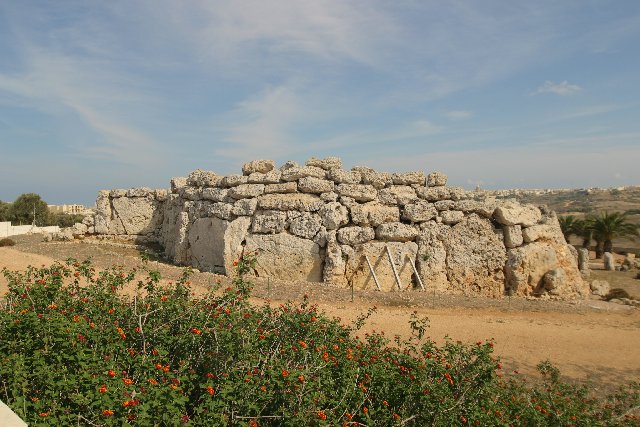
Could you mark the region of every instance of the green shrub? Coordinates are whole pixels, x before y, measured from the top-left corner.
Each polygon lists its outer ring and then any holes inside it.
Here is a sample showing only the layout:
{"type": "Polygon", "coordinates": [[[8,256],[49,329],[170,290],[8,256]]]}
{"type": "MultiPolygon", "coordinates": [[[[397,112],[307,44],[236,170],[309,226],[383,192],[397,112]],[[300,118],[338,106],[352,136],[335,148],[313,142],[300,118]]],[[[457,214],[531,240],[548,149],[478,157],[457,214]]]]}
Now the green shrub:
{"type": "Polygon", "coordinates": [[[4,239],[0,239],[0,247],[4,247],[15,246],[15,241],[9,238],[2,238],[4,239]]]}
{"type": "Polygon", "coordinates": [[[114,268],[97,274],[89,262],[60,264],[13,273],[5,271],[10,289],[0,310],[0,389],[3,400],[30,425],[172,426],[177,425],[298,426],[302,425],[391,426],[511,425],[518,426],[561,425],[635,425],[636,421],[628,410],[640,402],[635,384],[614,396],[593,399],[586,388],[561,383],[556,369],[546,362],[538,367],[545,379],[541,385],[531,387],[518,378],[502,378],[500,362],[492,356],[493,342],[467,345],[447,340],[441,347],[423,336],[429,320],[413,317],[409,325],[414,333],[410,340],[390,342],[382,333],[355,337],[366,316],[348,328],[321,313],[305,299],[300,305],[288,303],[275,308],[248,304],[251,285],[242,276],[255,266],[253,257],[240,259],[235,286],[196,299],[189,290],[189,269],[169,290],[158,285],[159,273],[151,270],[147,279],[137,281],[138,294],[130,299],[118,291],[136,280],[134,273],[114,268]]]}

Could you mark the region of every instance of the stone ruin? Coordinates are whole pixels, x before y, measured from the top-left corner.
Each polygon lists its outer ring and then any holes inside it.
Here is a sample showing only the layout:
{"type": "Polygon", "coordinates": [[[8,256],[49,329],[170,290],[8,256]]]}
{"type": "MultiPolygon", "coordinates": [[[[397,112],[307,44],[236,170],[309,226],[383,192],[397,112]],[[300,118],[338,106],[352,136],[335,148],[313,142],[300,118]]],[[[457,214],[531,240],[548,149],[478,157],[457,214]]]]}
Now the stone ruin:
{"type": "Polygon", "coordinates": [[[422,172],[382,173],[361,165],[345,171],[339,158],[331,157],[324,159],[310,158],[303,167],[290,160],[278,169],[271,160],[254,160],[243,165],[241,174],[221,176],[209,171],[197,170],[184,177],[171,179],[171,189],[137,189],[100,191],[97,200],[97,214],[85,223],[88,232],[103,238],[121,238],[162,245],[166,258],[177,264],[222,274],[232,274],[234,261],[247,252],[257,253],[259,276],[295,281],[323,282],[337,286],[353,286],[357,289],[375,289],[375,282],[368,265],[370,261],[383,292],[398,289],[397,277],[404,288],[419,287],[415,271],[428,291],[497,297],[508,295],[566,298],[586,297],[590,286],[581,278],[575,249],[566,243],[554,212],[531,205],[524,205],[512,200],[500,200],[446,185],[447,176],[437,171],[426,175],[422,172]]]}

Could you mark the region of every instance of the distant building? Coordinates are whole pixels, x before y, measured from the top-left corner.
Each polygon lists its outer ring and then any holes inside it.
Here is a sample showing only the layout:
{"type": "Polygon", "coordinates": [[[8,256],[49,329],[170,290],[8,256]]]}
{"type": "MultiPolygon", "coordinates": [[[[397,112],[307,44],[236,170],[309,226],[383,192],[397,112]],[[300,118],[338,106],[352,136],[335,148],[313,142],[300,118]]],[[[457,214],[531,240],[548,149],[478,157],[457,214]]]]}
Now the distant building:
{"type": "Polygon", "coordinates": [[[79,204],[65,204],[63,205],[48,205],[49,211],[53,213],[60,213],[72,215],[76,214],[81,215],[89,215],[93,213],[93,210],[83,205],[79,204]]]}

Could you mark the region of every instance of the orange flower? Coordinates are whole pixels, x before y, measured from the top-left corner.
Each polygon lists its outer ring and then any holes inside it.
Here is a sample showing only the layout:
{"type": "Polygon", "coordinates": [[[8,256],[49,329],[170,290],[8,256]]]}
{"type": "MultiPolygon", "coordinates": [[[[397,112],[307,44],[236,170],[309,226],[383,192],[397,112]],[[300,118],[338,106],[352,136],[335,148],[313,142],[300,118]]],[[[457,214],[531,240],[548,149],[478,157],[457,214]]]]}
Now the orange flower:
{"type": "Polygon", "coordinates": [[[306,348],[307,346],[306,342],[301,340],[299,340],[298,343],[302,348],[306,348]]]}
{"type": "Polygon", "coordinates": [[[290,374],[288,370],[283,370],[282,372],[282,376],[285,377],[289,376],[289,374],[290,374]]]}
{"type": "Polygon", "coordinates": [[[132,380],[128,378],[123,378],[122,380],[125,385],[129,385],[133,384],[133,380],[132,380]]]}
{"type": "Polygon", "coordinates": [[[38,414],[40,415],[38,416],[42,417],[46,417],[50,414],[47,412],[42,412],[38,414]]]}
{"type": "Polygon", "coordinates": [[[213,387],[212,386],[208,386],[207,389],[207,393],[213,396],[215,393],[215,391],[213,387]]]}
{"type": "Polygon", "coordinates": [[[298,375],[298,379],[300,382],[304,382],[305,380],[305,379],[304,375],[300,375],[299,377],[298,375]]]}
{"type": "Polygon", "coordinates": [[[362,411],[364,414],[368,414],[368,410],[369,411],[367,407],[365,405],[362,409],[362,411]]]}
{"type": "Polygon", "coordinates": [[[107,392],[107,387],[104,383],[99,389],[99,393],[103,393],[107,392]]]}
{"type": "Polygon", "coordinates": [[[108,371],[108,376],[113,377],[111,378],[115,377],[116,373],[115,371],[111,370],[108,371]]]}
{"type": "Polygon", "coordinates": [[[319,419],[324,420],[326,420],[327,417],[324,411],[317,411],[317,413],[316,413],[319,419]]]}
{"type": "Polygon", "coordinates": [[[105,409],[107,410],[103,410],[102,413],[103,416],[112,416],[114,415],[114,411],[109,409],[105,409]]]}
{"type": "Polygon", "coordinates": [[[258,427],[258,424],[256,420],[252,419],[250,422],[249,426],[252,427],[258,427]]]}
{"type": "Polygon", "coordinates": [[[152,378],[153,379],[149,379],[148,382],[152,385],[156,385],[158,384],[157,380],[156,380],[152,378]]]}
{"type": "Polygon", "coordinates": [[[169,298],[165,295],[161,296],[160,300],[163,301],[169,300],[167,299],[169,298]]]}
{"type": "Polygon", "coordinates": [[[202,333],[201,329],[193,328],[192,327],[191,332],[196,335],[201,335],[202,333]]]}
{"type": "Polygon", "coordinates": [[[393,416],[394,420],[398,420],[400,419],[400,415],[396,413],[394,413],[393,416]]]}

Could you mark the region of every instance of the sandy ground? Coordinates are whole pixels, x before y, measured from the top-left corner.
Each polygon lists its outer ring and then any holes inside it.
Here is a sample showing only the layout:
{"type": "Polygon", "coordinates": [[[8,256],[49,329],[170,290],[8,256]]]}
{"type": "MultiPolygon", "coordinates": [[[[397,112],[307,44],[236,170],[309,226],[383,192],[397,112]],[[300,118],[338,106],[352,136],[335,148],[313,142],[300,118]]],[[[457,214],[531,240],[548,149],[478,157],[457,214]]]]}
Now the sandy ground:
{"type": "MultiPolygon", "coordinates": [[[[522,375],[535,375],[535,365],[547,358],[556,365],[567,380],[592,382],[595,387],[611,388],[624,381],[640,381],[640,310],[602,301],[590,300],[566,302],[493,299],[440,295],[414,291],[382,294],[374,291],[356,291],[351,302],[351,291],[310,283],[287,283],[255,278],[254,302],[276,304],[287,300],[300,301],[304,294],[328,314],[349,323],[374,305],[378,308],[358,334],[374,331],[383,331],[391,339],[397,334],[407,338],[410,334],[409,321],[412,311],[431,319],[427,335],[437,342],[443,342],[445,337],[469,343],[491,339],[495,339],[495,353],[502,358],[505,372],[519,371],[522,375]]],[[[0,266],[13,270],[23,269],[29,265],[39,266],[72,256],[78,260],[91,255],[96,266],[101,269],[117,263],[128,268],[140,265],[139,252],[132,248],[115,248],[110,246],[85,243],[47,244],[31,238],[19,240],[15,248],[0,248],[0,266]]],[[[228,278],[207,273],[196,273],[192,278],[195,292],[204,292],[212,283],[220,282],[224,285],[230,282],[228,278]]],[[[165,281],[174,280],[182,273],[183,269],[152,261],[152,268],[160,270],[165,281]]],[[[0,296],[7,290],[3,276],[0,280],[0,296]]]]}

